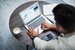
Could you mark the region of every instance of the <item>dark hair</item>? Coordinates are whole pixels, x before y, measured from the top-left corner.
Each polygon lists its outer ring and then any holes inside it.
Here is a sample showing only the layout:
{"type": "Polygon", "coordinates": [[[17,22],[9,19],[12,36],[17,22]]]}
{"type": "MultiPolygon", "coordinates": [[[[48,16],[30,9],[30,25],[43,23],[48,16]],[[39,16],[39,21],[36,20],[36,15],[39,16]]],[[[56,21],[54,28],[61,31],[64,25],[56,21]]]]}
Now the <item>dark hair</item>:
{"type": "Polygon", "coordinates": [[[53,10],[53,11],[55,18],[54,18],[56,22],[56,24],[58,24],[63,27],[66,31],[70,32],[74,32],[75,30],[75,7],[72,6],[67,4],[58,4],[53,10]]]}

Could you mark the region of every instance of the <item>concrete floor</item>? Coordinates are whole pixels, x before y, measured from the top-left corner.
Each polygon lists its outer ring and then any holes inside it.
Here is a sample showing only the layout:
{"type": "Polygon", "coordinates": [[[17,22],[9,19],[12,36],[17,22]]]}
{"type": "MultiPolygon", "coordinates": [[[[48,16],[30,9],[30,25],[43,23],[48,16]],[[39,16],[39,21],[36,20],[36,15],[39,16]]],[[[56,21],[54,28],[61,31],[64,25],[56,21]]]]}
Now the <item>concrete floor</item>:
{"type": "MultiPolygon", "coordinates": [[[[32,0],[0,0],[0,50],[26,50],[26,45],[24,45],[24,44],[19,42],[19,41],[15,39],[10,31],[9,26],[9,20],[12,13],[16,8],[22,4],[27,2],[32,1],[32,0]]],[[[45,1],[51,3],[63,3],[63,1],[62,0],[42,0],[45,1]]],[[[41,0],[33,0],[34,1],[43,1],[41,0]]]]}

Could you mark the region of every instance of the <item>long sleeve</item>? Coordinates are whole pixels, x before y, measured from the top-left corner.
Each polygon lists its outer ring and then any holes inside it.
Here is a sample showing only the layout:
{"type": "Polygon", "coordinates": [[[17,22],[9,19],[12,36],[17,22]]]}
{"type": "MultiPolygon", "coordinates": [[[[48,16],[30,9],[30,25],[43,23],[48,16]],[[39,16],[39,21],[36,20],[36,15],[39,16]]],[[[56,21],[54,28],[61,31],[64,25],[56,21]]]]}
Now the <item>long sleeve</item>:
{"type": "Polygon", "coordinates": [[[35,47],[39,50],[75,50],[75,46],[74,48],[75,44],[75,36],[73,36],[68,38],[64,37],[58,37],[58,41],[57,39],[48,41],[48,42],[40,39],[39,37],[36,37],[34,40],[35,47]]]}
{"type": "Polygon", "coordinates": [[[56,41],[58,40],[52,40],[48,42],[40,39],[39,37],[36,37],[34,40],[35,47],[39,50],[48,50],[48,48],[52,50],[54,50],[55,46],[55,44],[56,46],[58,42],[56,41]]]}

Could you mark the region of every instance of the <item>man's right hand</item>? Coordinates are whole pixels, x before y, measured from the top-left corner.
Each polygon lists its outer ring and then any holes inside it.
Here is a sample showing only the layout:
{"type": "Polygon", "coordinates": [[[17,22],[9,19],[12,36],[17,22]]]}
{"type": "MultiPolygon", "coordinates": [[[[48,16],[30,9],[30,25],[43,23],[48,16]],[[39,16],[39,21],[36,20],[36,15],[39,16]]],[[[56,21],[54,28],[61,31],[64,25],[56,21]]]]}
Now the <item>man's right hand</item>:
{"type": "Polygon", "coordinates": [[[55,25],[51,24],[47,23],[49,22],[44,21],[41,25],[41,28],[44,30],[54,29],[55,25]]]}

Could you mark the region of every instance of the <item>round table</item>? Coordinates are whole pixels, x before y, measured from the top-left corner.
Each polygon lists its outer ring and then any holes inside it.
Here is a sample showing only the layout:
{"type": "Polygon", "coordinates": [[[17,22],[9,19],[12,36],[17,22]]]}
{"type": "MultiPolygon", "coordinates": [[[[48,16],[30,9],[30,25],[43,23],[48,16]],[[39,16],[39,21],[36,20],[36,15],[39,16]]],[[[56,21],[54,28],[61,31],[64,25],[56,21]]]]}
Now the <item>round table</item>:
{"type": "MultiPolygon", "coordinates": [[[[28,2],[21,5],[19,7],[15,9],[13,13],[11,15],[9,23],[10,30],[13,35],[16,39],[24,44],[31,45],[32,46],[33,45],[32,42],[31,38],[29,36],[26,32],[25,26],[24,25],[20,17],[19,12],[20,12],[28,7],[32,4],[36,2],[38,1],[35,1],[30,1],[32,2],[28,2]],[[17,27],[21,29],[21,32],[18,36],[13,33],[13,29],[17,27]]],[[[48,4],[50,3],[48,3],[43,1],[39,1],[38,2],[41,8],[42,13],[43,15],[43,5],[48,4]]]]}

